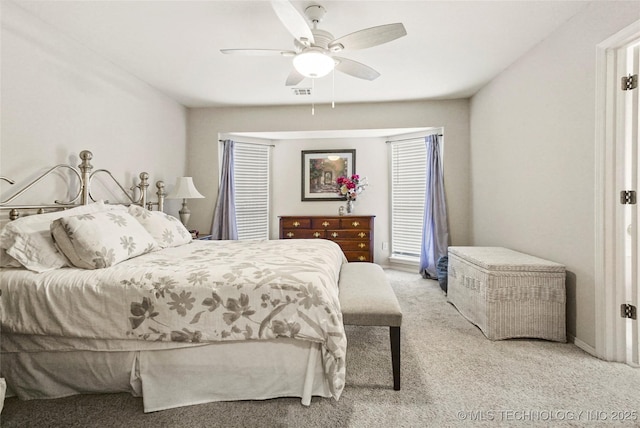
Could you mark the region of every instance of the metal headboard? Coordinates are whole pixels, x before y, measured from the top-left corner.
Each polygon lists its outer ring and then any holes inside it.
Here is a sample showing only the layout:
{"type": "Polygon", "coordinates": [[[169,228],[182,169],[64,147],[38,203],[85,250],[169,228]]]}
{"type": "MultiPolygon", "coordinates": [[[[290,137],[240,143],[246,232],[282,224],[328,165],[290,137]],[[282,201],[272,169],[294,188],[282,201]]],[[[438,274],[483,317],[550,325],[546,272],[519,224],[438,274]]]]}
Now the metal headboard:
{"type": "MultiPolygon", "coordinates": [[[[160,211],[164,211],[164,201],[166,194],[164,190],[164,181],[156,181],[157,192],[157,202],[151,202],[147,200],[147,195],[149,174],[145,172],[139,174],[140,182],[127,191],[107,169],[98,169],[94,171],[91,162],[93,155],[89,150],[82,150],[79,155],[81,162],[77,168],[71,165],[61,164],[54,166],[5,200],[0,201],[0,211],[9,211],[9,220],[16,220],[21,214],[21,210],[36,210],[39,214],[49,210],[65,209],[88,204],[96,201],[91,194],[91,180],[99,174],[108,175],[126,197],[126,204],[136,204],[151,210],[155,207],[160,211]],[[46,177],[58,170],[70,170],[78,179],[80,186],[77,194],[69,201],[55,200],[52,204],[32,205],[10,205],[14,200],[29,190],[46,177]]],[[[0,180],[4,180],[12,185],[16,182],[8,177],[0,176],[0,180]]]]}

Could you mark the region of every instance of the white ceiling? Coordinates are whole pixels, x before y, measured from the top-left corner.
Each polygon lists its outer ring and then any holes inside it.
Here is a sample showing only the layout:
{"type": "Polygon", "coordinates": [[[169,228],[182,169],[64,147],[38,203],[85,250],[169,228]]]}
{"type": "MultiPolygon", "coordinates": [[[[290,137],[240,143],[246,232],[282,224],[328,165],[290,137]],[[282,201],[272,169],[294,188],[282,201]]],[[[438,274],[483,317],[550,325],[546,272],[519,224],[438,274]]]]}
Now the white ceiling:
{"type": "MultiPolygon", "coordinates": [[[[366,102],[469,97],[485,84],[587,5],[580,1],[314,1],[293,1],[300,13],[310,4],[322,4],[328,11],[319,27],[338,37],[368,27],[397,22],[405,24],[408,35],[384,45],[357,51],[342,51],[342,56],[367,64],[382,74],[376,81],[365,81],[340,73],[335,73],[335,90],[332,86],[332,75],[315,80],[313,96],[296,95],[283,84],[291,68],[291,57],[251,57],[222,55],[220,48],[252,48],[293,49],[293,38],[279,20],[268,1],[34,1],[14,0],[15,4],[25,9],[123,69],[155,87],[182,104],[188,107],[305,104],[335,102],[366,102]]],[[[296,87],[311,87],[311,80],[305,80],[296,87]]]]}

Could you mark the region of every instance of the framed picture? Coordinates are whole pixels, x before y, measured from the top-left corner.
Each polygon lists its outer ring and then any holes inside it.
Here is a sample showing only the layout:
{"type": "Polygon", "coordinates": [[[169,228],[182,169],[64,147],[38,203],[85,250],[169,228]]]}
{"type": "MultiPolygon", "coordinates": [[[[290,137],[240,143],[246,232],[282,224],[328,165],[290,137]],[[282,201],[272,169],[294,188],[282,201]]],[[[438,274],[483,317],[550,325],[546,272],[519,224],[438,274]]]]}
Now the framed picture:
{"type": "Polygon", "coordinates": [[[339,201],[345,199],[337,194],[337,190],[336,179],[341,176],[350,176],[355,173],[355,149],[347,150],[318,150],[302,151],[302,164],[301,195],[302,201],[339,201]]]}

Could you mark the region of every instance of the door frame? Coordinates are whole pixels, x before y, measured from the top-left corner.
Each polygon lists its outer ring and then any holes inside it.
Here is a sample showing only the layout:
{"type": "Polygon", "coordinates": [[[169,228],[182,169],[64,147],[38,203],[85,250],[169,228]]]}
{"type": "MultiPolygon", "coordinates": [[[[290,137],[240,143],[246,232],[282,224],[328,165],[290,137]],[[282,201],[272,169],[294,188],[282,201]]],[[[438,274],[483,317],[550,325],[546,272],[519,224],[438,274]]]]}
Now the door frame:
{"type": "Polygon", "coordinates": [[[596,72],[596,83],[595,200],[595,327],[596,338],[595,349],[596,356],[606,360],[629,363],[627,356],[625,330],[626,320],[620,317],[620,309],[621,297],[625,296],[626,287],[621,275],[622,266],[617,227],[618,203],[610,203],[619,199],[619,189],[616,165],[619,154],[618,127],[616,92],[620,90],[620,78],[617,74],[616,51],[640,36],[640,22],[639,20],[597,45],[596,72]]]}

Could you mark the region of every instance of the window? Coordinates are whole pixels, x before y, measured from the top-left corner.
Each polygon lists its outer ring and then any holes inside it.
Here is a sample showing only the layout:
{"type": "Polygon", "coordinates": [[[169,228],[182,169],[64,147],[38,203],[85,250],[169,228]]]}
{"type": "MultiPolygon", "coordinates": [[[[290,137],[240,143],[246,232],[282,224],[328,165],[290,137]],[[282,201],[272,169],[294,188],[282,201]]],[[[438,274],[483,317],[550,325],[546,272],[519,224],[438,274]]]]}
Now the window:
{"type": "Polygon", "coordinates": [[[258,239],[269,239],[269,224],[270,174],[269,170],[270,160],[270,146],[266,145],[236,142],[234,146],[234,171],[236,216],[239,240],[258,239]]]}
{"type": "Polygon", "coordinates": [[[391,142],[391,258],[418,262],[420,257],[425,200],[426,178],[426,145],[423,137],[410,140],[404,140],[400,142],[391,142]]]}

